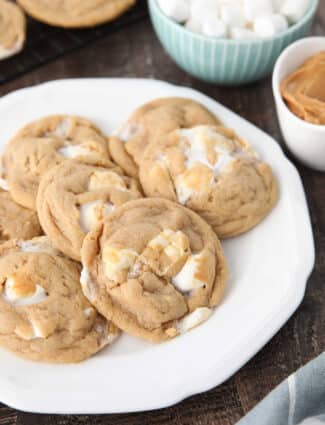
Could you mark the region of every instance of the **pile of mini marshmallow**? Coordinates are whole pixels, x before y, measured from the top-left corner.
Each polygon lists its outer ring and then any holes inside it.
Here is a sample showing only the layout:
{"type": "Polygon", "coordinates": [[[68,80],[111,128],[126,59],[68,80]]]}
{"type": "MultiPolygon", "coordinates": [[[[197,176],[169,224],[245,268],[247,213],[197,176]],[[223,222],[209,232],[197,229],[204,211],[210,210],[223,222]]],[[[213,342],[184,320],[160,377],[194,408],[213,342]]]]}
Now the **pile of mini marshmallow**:
{"type": "Polygon", "coordinates": [[[310,0],[157,0],[162,11],[170,18],[177,22],[185,25],[185,27],[194,32],[211,37],[221,38],[244,39],[253,39],[267,37],[271,37],[286,30],[289,26],[298,22],[306,12],[310,5],[310,0]]]}

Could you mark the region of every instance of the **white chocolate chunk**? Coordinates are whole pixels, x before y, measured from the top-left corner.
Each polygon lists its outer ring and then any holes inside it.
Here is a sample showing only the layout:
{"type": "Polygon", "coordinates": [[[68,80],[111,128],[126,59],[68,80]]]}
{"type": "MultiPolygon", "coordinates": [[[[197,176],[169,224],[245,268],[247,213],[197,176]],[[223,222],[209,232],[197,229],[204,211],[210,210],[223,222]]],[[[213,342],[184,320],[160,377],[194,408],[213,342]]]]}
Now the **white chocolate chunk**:
{"type": "Polygon", "coordinates": [[[161,9],[165,15],[177,22],[182,23],[189,19],[190,15],[190,9],[189,2],[186,0],[159,0],[158,2],[161,9]]]}
{"type": "Polygon", "coordinates": [[[172,282],[175,286],[179,290],[184,293],[206,286],[207,282],[204,275],[205,269],[205,254],[201,252],[202,253],[190,255],[187,260],[180,272],[172,278],[172,282]]]}
{"type": "Polygon", "coordinates": [[[311,4],[310,0],[283,0],[282,4],[283,4],[280,10],[280,13],[286,17],[291,24],[295,24],[296,23],[304,16],[311,4]]]}
{"type": "Polygon", "coordinates": [[[95,171],[91,176],[89,181],[88,190],[90,191],[102,189],[108,187],[114,187],[117,189],[125,191],[127,188],[123,178],[116,173],[112,171],[95,171]]]}
{"type": "Polygon", "coordinates": [[[243,0],[243,8],[245,17],[248,22],[253,22],[257,17],[271,15],[273,12],[273,5],[272,0],[243,0]]]}
{"type": "Polygon", "coordinates": [[[83,232],[87,233],[102,220],[106,216],[112,213],[114,209],[114,205],[108,202],[105,202],[101,200],[96,200],[80,205],[79,210],[79,223],[81,228],[83,232]]]}
{"type": "Polygon", "coordinates": [[[196,193],[196,191],[189,187],[184,179],[179,179],[175,185],[176,189],[177,198],[179,202],[183,205],[185,205],[196,193]]]}
{"type": "Polygon", "coordinates": [[[229,27],[234,27],[241,28],[245,27],[246,22],[244,14],[242,9],[237,5],[237,6],[233,4],[229,4],[225,3],[227,4],[222,4],[220,7],[220,17],[223,22],[229,27]]]}
{"type": "Polygon", "coordinates": [[[2,295],[3,299],[9,304],[13,306],[23,306],[37,304],[45,300],[48,296],[45,291],[43,287],[37,284],[36,285],[29,281],[23,281],[20,279],[13,277],[9,277],[11,278],[7,278],[2,295]]]}
{"type": "Polygon", "coordinates": [[[166,229],[158,235],[148,243],[148,247],[165,253],[169,257],[176,261],[186,254],[189,250],[189,240],[187,236],[184,232],[178,231],[174,231],[170,229],[166,229]]]}
{"type": "Polygon", "coordinates": [[[127,272],[132,269],[138,257],[138,253],[136,251],[129,249],[120,249],[116,248],[106,245],[103,250],[102,256],[104,267],[104,272],[107,278],[113,281],[117,280],[119,273],[123,272],[127,272]]]}
{"type": "Polygon", "coordinates": [[[5,191],[9,191],[9,184],[7,180],[3,178],[0,178],[0,188],[5,191]]]}
{"type": "Polygon", "coordinates": [[[80,145],[75,145],[67,143],[65,145],[57,150],[57,153],[68,159],[72,159],[78,157],[91,155],[95,152],[85,146],[78,144],[80,145]]]}
{"type": "Polygon", "coordinates": [[[191,313],[187,315],[177,323],[177,329],[181,334],[186,332],[194,328],[209,319],[212,314],[213,310],[207,307],[201,307],[196,309],[191,313]]]}
{"type": "MultiPolygon", "coordinates": [[[[19,241],[18,244],[19,247],[21,252],[25,252],[36,253],[41,252],[49,254],[55,254],[60,252],[54,248],[49,242],[45,242],[29,240],[30,241],[19,241]]],[[[44,239],[46,239],[45,236],[44,239]]]]}
{"type": "Polygon", "coordinates": [[[245,28],[242,28],[234,27],[230,29],[230,37],[233,39],[240,39],[253,40],[258,38],[257,34],[253,31],[249,29],[245,28]]]}
{"type": "Polygon", "coordinates": [[[202,34],[207,36],[210,37],[221,38],[225,38],[227,35],[227,25],[220,19],[216,18],[212,16],[209,16],[202,21],[202,34]]]}
{"type": "Polygon", "coordinates": [[[91,279],[89,271],[86,267],[83,267],[80,276],[80,282],[84,295],[92,302],[93,302],[96,296],[97,291],[96,290],[96,285],[91,279]]]}
{"type": "Polygon", "coordinates": [[[288,23],[285,17],[279,14],[274,14],[267,16],[261,16],[255,19],[253,27],[256,34],[262,37],[272,37],[279,33],[285,31],[288,27],[288,23]]]}
{"type": "Polygon", "coordinates": [[[47,336],[47,335],[43,330],[37,323],[32,320],[30,321],[33,331],[33,337],[30,339],[41,338],[46,338],[47,336]]]}

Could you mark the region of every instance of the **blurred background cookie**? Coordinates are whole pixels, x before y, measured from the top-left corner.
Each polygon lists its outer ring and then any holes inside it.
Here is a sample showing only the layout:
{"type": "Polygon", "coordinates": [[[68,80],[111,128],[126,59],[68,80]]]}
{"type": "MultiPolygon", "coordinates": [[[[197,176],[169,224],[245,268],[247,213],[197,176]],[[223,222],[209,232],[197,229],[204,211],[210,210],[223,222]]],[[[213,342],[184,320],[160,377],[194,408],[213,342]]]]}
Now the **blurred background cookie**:
{"type": "Polygon", "coordinates": [[[135,4],[135,0],[89,0],[85,1],[67,0],[18,0],[19,4],[24,8],[26,12],[36,19],[51,25],[69,28],[79,28],[96,26],[115,19],[128,9],[135,4]]]}
{"type": "Polygon", "coordinates": [[[0,60],[7,58],[16,54],[22,49],[25,42],[26,32],[26,21],[25,16],[20,7],[10,1],[6,0],[0,0],[0,60]]]}

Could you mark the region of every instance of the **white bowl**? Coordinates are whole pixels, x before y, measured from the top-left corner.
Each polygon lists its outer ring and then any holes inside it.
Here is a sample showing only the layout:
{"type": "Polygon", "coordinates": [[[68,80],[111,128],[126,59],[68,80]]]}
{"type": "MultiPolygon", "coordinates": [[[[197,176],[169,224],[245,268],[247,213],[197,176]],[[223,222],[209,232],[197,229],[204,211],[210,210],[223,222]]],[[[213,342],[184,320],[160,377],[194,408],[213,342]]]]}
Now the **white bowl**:
{"type": "Polygon", "coordinates": [[[297,159],[306,165],[317,170],[325,171],[325,125],[318,125],[309,123],[301,119],[291,112],[284,101],[281,95],[280,88],[281,83],[285,77],[298,68],[308,58],[315,54],[325,50],[325,37],[309,37],[296,42],[287,48],[278,59],[276,63],[273,75],[273,89],[278,117],[284,139],[289,149],[297,159]]]}

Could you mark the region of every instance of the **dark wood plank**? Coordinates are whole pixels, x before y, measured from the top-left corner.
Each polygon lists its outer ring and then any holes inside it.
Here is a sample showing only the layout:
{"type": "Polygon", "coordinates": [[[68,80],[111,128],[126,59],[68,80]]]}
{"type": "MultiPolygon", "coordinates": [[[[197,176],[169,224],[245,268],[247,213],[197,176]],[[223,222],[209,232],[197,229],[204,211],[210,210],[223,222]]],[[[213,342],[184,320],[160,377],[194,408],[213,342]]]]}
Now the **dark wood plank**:
{"type": "MultiPolygon", "coordinates": [[[[100,425],[158,425],[162,424],[179,425],[232,425],[279,383],[295,370],[322,352],[325,345],[325,216],[325,174],[318,173],[296,164],[302,177],[309,204],[315,236],[317,256],[315,269],[309,281],[305,298],[299,309],[275,337],[248,364],[226,383],[206,393],[192,397],[173,407],[153,412],[122,415],[80,416],[68,416],[38,415],[16,412],[12,409],[0,406],[0,425],[55,425],[79,425],[83,424],[100,425]]],[[[47,80],[70,77],[136,77],[155,78],[196,88],[223,103],[273,136],[282,144],[281,136],[276,118],[271,89],[270,79],[244,88],[224,88],[208,85],[192,78],[177,67],[162,49],[148,21],[143,21],[83,49],[40,68],[18,79],[0,87],[0,96],[22,87],[27,87],[47,80]]],[[[325,34],[325,5],[322,1],[313,32],[317,34],[325,34]]]]}

